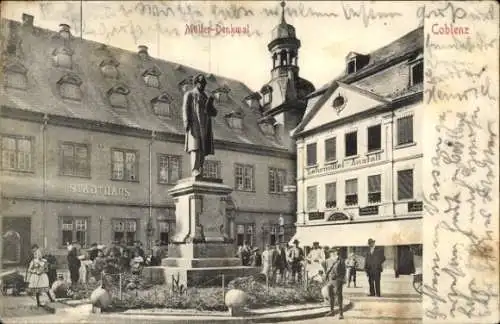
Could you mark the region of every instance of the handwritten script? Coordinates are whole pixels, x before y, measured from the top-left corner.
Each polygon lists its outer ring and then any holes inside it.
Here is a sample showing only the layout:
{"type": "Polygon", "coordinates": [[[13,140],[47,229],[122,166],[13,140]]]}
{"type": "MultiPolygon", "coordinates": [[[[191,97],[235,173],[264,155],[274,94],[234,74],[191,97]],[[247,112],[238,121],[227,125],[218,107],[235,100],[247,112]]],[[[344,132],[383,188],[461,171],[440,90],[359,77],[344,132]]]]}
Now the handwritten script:
{"type": "Polygon", "coordinates": [[[424,286],[424,322],[442,321],[460,323],[488,323],[498,321],[498,143],[498,22],[498,7],[488,3],[441,2],[421,7],[417,13],[425,23],[425,78],[424,101],[426,105],[425,123],[434,125],[434,131],[427,134],[424,151],[424,170],[430,177],[424,177],[424,197],[425,224],[434,230],[424,234],[424,286]],[[432,23],[461,23],[474,29],[471,35],[434,35],[431,30],[432,23]]]}
{"type": "MultiPolygon", "coordinates": [[[[251,24],[251,33],[245,33],[245,37],[261,37],[268,34],[268,29],[260,30],[259,19],[273,19],[277,22],[282,12],[278,2],[269,2],[262,6],[256,6],[251,3],[245,4],[244,2],[232,3],[230,1],[208,4],[168,1],[158,1],[124,2],[112,1],[105,3],[84,2],[82,8],[78,2],[69,2],[64,3],[40,2],[38,5],[43,19],[56,19],[61,20],[70,25],[75,34],[79,35],[83,31],[83,37],[98,37],[109,43],[113,38],[127,36],[137,44],[143,42],[145,38],[158,34],[164,37],[186,37],[183,27],[187,24],[223,25],[236,24],[241,20],[251,24]]],[[[393,10],[381,10],[384,6],[374,4],[370,2],[348,3],[339,3],[322,10],[313,5],[300,2],[289,2],[285,9],[286,18],[312,19],[330,19],[343,20],[361,24],[364,28],[369,27],[376,23],[390,24],[394,19],[403,19],[403,14],[393,10]]],[[[221,33],[210,37],[225,37],[221,33]]],[[[189,34],[193,37],[206,37],[195,34],[189,34]]]]}

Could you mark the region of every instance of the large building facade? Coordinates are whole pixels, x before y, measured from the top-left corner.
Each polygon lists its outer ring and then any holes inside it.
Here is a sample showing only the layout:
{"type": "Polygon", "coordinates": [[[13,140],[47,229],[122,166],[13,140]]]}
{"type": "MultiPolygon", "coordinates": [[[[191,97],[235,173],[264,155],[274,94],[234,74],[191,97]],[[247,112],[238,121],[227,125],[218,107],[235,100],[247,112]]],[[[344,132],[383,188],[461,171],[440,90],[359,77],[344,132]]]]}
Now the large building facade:
{"type": "Polygon", "coordinates": [[[365,253],[368,238],[374,238],[377,245],[384,247],[386,258],[385,267],[394,269],[397,274],[410,274],[412,260],[417,269],[421,264],[422,236],[422,142],[421,132],[423,128],[423,29],[419,28],[382,48],[366,55],[350,52],[346,58],[346,69],[340,76],[309,96],[307,112],[293,134],[297,141],[297,238],[305,245],[311,245],[315,240],[322,245],[344,247],[344,253],[353,252],[361,256],[365,253]]]}
{"type": "MultiPolygon", "coordinates": [[[[179,179],[190,175],[189,160],[184,152],[184,138],[181,107],[184,92],[191,88],[193,76],[199,73],[205,74],[208,82],[206,90],[214,96],[218,114],[214,121],[215,155],[208,157],[204,172],[206,176],[218,178],[234,188],[228,203],[229,231],[237,246],[245,241],[254,246],[288,240],[294,234],[295,210],[295,195],[283,191],[286,185],[295,183],[296,165],[294,149],[290,143],[289,130],[297,125],[284,125],[283,120],[270,118],[265,108],[268,104],[269,92],[253,92],[240,82],[151,57],[146,46],[140,46],[136,53],[73,37],[68,25],[61,24],[58,32],[35,27],[32,16],[25,14],[21,22],[2,20],[2,54],[3,70],[0,88],[1,108],[1,165],[2,258],[5,264],[22,264],[29,253],[31,244],[38,244],[61,256],[65,255],[65,245],[76,240],[85,248],[94,242],[106,244],[115,240],[130,242],[138,239],[148,245],[156,239],[167,245],[175,226],[175,204],[167,192],[179,179]]],[[[291,61],[282,61],[282,65],[291,65],[291,61]]],[[[315,89],[310,87],[304,96],[315,89]]]]}

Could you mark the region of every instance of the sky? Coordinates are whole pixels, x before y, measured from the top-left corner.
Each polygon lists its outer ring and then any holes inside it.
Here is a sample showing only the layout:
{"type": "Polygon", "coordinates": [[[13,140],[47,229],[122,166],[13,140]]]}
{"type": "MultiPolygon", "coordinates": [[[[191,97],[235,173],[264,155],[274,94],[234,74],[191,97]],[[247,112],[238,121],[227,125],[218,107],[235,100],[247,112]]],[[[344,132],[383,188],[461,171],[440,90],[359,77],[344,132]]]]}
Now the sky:
{"type": "MultiPolygon", "coordinates": [[[[279,1],[88,1],[61,1],[57,2],[25,1],[20,2],[4,1],[2,5],[2,17],[21,21],[23,13],[34,15],[34,26],[59,31],[59,24],[68,24],[74,36],[81,37],[83,28],[83,38],[136,52],[139,45],[147,45],[151,56],[187,65],[209,72],[241,81],[254,90],[258,90],[269,80],[272,63],[267,46],[271,39],[271,31],[280,21],[281,9],[279,1]],[[248,27],[250,34],[215,35],[216,31],[204,36],[186,33],[187,26],[201,24],[205,26],[248,27]]],[[[296,33],[301,42],[298,61],[301,77],[309,80],[318,88],[335,78],[345,67],[345,57],[349,52],[368,53],[389,43],[418,27],[420,23],[417,13],[421,2],[393,2],[287,1],[285,9],[285,20],[296,28],[296,33]]]]}

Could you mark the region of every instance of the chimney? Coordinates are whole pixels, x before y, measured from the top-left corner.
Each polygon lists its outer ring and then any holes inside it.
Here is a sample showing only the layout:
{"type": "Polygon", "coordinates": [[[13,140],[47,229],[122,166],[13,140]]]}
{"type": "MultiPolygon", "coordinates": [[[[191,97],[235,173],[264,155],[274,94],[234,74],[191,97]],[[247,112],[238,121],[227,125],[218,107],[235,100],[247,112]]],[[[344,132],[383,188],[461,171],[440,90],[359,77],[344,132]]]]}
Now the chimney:
{"type": "Polygon", "coordinates": [[[71,37],[70,26],[67,24],[62,23],[62,24],[59,25],[60,29],[59,34],[62,38],[67,40],[71,37]]]}
{"type": "Polygon", "coordinates": [[[149,56],[148,53],[148,47],[144,45],[139,45],[138,48],[138,54],[141,59],[145,60],[149,56]]]}
{"type": "Polygon", "coordinates": [[[34,20],[34,16],[24,13],[23,12],[22,18],[23,26],[26,27],[32,28],[33,26],[34,20]]]}

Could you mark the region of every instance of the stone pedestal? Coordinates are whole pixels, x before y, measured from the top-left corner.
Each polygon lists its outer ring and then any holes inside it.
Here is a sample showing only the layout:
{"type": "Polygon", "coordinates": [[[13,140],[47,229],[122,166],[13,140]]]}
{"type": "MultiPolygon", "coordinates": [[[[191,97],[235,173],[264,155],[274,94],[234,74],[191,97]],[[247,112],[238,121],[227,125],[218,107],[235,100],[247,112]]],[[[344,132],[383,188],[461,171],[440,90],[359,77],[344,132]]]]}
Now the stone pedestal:
{"type": "Polygon", "coordinates": [[[198,286],[221,286],[223,274],[226,284],[231,280],[238,277],[256,274],[260,269],[252,267],[241,266],[239,259],[235,257],[236,249],[229,235],[229,228],[226,213],[226,199],[233,189],[219,180],[199,178],[186,178],[179,181],[177,185],[168,192],[174,197],[176,208],[176,230],[168,249],[168,258],[163,259],[161,268],[163,273],[164,282],[170,285],[187,287],[198,286]]]}

